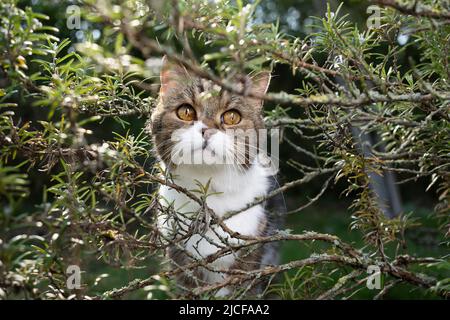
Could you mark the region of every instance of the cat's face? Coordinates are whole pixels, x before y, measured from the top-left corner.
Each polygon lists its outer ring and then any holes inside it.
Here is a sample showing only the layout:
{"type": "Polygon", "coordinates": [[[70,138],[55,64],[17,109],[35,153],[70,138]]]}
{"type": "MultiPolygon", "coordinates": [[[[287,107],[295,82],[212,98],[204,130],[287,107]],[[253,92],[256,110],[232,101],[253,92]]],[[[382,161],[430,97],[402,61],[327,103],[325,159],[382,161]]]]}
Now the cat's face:
{"type": "MultiPolygon", "coordinates": [[[[171,63],[164,58],[160,77],[161,83],[159,102],[152,115],[151,122],[151,131],[158,154],[165,164],[171,167],[181,165],[206,165],[231,164],[246,167],[253,161],[258,150],[259,130],[264,128],[262,116],[262,101],[235,95],[220,88],[211,82],[197,77],[181,66],[171,63]]],[[[248,90],[260,94],[264,94],[268,87],[270,79],[270,73],[264,72],[248,80],[248,90]]]]}

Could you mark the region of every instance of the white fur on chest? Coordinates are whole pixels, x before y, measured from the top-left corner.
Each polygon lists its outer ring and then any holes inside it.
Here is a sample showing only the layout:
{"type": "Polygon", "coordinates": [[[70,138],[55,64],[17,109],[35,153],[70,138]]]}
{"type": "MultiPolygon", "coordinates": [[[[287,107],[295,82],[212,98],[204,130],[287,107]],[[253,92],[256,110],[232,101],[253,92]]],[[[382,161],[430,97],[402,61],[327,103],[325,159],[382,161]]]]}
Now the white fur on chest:
{"type": "MultiPolygon", "coordinates": [[[[207,196],[206,203],[219,217],[232,210],[240,210],[256,198],[265,195],[269,188],[268,172],[256,163],[247,170],[237,171],[233,169],[204,168],[196,167],[178,169],[174,177],[175,183],[190,190],[198,189],[195,179],[205,186],[210,179],[210,188],[209,193],[215,193],[207,196]]],[[[226,246],[226,241],[222,241],[217,235],[235,245],[243,240],[233,238],[218,226],[213,226],[202,236],[198,234],[192,235],[185,244],[185,249],[197,258],[204,258],[216,252],[226,246]]],[[[225,223],[230,229],[243,235],[254,236],[258,235],[261,223],[265,220],[264,210],[261,205],[257,205],[226,220],[225,223]]],[[[199,205],[182,193],[166,186],[161,186],[159,191],[161,205],[166,206],[173,205],[175,211],[186,215],[195,212],[199,209],[199,205]]],[[[186,231],[180,230],[173,230],[172,221],[162,214],[158,219],[159,228],[165,236],[171,237],[180,236],[186,231]]],[[[214,261],[210,266],[216,269],[229,269],[236,259],[231,253],[214,261]]],[[[224,275],[217,272],[206,272],[205,276],[209,282],[214,283],[222,280],[224,275]]]]}

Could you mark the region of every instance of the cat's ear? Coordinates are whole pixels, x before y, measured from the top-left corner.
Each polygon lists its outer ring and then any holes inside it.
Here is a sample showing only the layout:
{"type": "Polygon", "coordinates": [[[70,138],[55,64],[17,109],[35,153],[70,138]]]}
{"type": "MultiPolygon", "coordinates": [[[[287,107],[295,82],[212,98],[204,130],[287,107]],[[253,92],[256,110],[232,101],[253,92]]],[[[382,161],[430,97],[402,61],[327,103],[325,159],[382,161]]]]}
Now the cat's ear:
{"type": "MultiPolygon", "coordinates": [[[[271,73],[268,71],[262,71],[252,77],[251,78],[251,92],[252,92],[257,95],[265,95],[269,87],[271,78],[271,73]]],[[[257,99],[251,98],[253,99],[250,99],[253,105],[258,108],[262,108],[263,102],[261,99],[257,99]]]]}
{"type": "Polygon", "coordinates": [[[180,87],[180,85],[186,84],[186,81],[191,78],[188,72],[185,67],[177,63],[171,62],[165,55],[162,60],[162,65],[160,75],[160,80],[161,84],[160,89],[160,95],[163,96],[169,92],[180,87]]]}

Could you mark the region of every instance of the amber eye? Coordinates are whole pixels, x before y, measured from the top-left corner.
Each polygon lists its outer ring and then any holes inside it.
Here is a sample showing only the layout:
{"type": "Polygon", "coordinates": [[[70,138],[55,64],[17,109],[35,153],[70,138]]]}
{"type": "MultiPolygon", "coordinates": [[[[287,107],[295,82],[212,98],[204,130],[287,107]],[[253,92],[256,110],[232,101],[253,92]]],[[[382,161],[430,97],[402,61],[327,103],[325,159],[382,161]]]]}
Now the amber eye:
{"type": "Polygon", "coordinates": [[[191,105],[187,104],[182,104],[177,110],[176,112],[178,117],[182,120],[187,121],[191,121],[195,120],[196,116],[196,112],[194,108],[191,105]]]}
{"type": "Polygon", "coordinates": [[[238,124],[241,120],[241,116],[239,112],[237,110],[231,109],[233,110],[229,110],[223,113],[221,118],[223,123],[227,125],[234,125],[238,124]]]}

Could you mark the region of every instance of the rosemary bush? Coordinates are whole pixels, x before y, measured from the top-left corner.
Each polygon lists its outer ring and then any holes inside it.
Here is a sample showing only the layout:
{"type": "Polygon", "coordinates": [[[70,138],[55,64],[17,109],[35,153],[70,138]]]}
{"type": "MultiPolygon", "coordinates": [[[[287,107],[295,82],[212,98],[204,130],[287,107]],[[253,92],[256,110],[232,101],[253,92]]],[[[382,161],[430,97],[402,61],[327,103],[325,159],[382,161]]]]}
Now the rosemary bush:
{"type": "MultiPolygon", "coordinates": [[[[450,6],[448,1],[427,0],[417,1],[382,0],[362,3],[364,7],[375,3],[379,14],[376,27],[354,21],[332,2],[320,16],[308,18],[301,36],[293,36],[284,24],[268,22],[263,15],[265,1],[149,0],[63,2],[59,4],[44,1],[35,8],[14,0],[2,0],[0,7],[0,299],[104,299],[128,297],[155,299],[180,297],[171,276],[187,270],[164,268],[163,252],[166,245],[155,227],[156,186],[172,182],[161,176],[145,125],[157,98],[160,60],[163,55],[183,65],[192,72],[238,94],[249,94],[228,80],[231,76],[269,68],[274,70],[274,84],[264,98],[267,107],[265,120],[268,127],[281,129],[282,166],[288,173],[280,187],[268,196],[296,190],[288,204],[289,215],[298,215],[321,202],[333,187],[341,193],[340,199],[348,204],[347,215],[352,217],[348,229],[359,236],[357,241],[344,241],[341,236],[313,230],[297,232],[286,228],[272,237],[247,240],[252,243],[272,241],[311,245],[307,256],[253,272],[238,273],[230,277],[234,283],[281,274],[267,290],[270,294],[289,299],[327,299],[351,297],[365,288],[370,266],[377,266],[383,274],[382,289],[369,291],[365,297],[381,298],[397,287],[405,286],[423,297],[448,297],[450,288],[448,249],[449,244],[450,138],[449,113],[450,101],[450,6]],[[395,172],[399,186],[413,184],[417,194],[427,191],[436,195],[425,216],[408,209],[389,217],[371,185],[373,175],[380,176],[395,172]],[[411,249],[409,232],[420,227],[424,220],[429,221],[439,249],[423,256],[411,249]],[[69,265],[81,268],[81,289],[67,287],[71,274],[69,265]],[[51,19],[41,12],[51,5],[62,7],[51,19]],[[308,198],[302,197],[298,187],[316,192],[308,198]],[[362,137],[366,135],[377,137],[370,145],[362,137]],[[287,75],[288,82],[276,76],[278,72],[287,75]]],[[[204,204],[208,187],[199,185],[198,190],[182,190],[204,207],[198,216],[214,215],[204,204]]],[[[211,298],[222,284],[194,289],[189,297],[211,298]]],[[[244,292],[235,292],[233,298],[241,297],[244,292]]],[[[266,199],[255,199],[255,205],[266,199]]]]}

